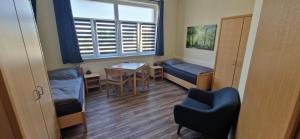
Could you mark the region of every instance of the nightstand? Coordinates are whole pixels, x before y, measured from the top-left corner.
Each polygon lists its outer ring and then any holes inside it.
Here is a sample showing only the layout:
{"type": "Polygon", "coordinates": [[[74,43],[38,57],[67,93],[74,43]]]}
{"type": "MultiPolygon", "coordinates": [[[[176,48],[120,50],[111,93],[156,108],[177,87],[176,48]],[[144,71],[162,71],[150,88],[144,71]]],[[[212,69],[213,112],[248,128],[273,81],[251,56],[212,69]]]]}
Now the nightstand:
{"type": "Polygon", "coordinates": [[[150,66],[150,75],[155,81],[156,79],[157,78],[161,78],[163,81],[163,67],[159,66],[150,66]]]}
{"type": "Polygon", "coordinates": [[[90,89],[99,88],[100,92],[101,90],[101,78],[100,73],[94,73],[90,74],[85,74],[84,77],[85,79],[86,93],[88,93],[90,89]]]}

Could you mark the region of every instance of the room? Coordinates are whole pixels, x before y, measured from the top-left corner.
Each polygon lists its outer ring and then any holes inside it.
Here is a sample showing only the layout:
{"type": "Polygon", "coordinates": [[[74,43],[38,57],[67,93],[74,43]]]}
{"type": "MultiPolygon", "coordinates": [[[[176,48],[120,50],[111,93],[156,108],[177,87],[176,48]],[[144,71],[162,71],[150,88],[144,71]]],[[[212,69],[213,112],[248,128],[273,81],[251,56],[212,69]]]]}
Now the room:
{"type": "Polygon", "coordinates": [[[300,4],[298,0],[104,0],[2,0],[0,7],[0,114],[0,139],[59,139],[155,139],[159,138],[170,139],[225,139],[300,139],[300,35],[300,4]]]}

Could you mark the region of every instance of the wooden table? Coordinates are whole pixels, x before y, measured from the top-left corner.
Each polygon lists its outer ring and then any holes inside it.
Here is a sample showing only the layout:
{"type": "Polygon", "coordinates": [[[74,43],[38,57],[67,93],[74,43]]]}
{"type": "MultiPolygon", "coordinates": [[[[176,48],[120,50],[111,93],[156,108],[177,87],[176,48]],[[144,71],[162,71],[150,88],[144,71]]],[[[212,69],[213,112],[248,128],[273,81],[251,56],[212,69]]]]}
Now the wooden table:
{"type": "Polygon", "coordinates": [[[126,71],[133,72],[134,76],[133,79],[134,77],[134,95],[137,95],[137,87],[136,72],[138,71],[146,64],[144,63],[122,63],[112,66],[112,68],[120,69],[124,69],[126,71]]]}

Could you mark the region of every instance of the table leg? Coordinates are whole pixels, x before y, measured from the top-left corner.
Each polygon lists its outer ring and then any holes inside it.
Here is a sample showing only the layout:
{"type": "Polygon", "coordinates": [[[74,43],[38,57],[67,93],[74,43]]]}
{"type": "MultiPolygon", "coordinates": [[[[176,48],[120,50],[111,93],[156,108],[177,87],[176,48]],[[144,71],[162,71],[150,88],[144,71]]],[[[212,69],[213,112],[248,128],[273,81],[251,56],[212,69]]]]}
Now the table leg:
{"type": "Polygon", "coordinates": [[[85,94],[88,94],[88,86],[87,79],[84,79],[85,85],[85,94]]]}
{"type": "Polygon", "coordinates": [[[134,95],[137,95],[137,86],[136,75],[136,71],[134,71],[134,95]]]}
{"type": "Polygon", "coordinates": [[[99,76],[99,88],[100,92],[102,92],[101,81],[101,76],[99,76]]]}
{"type": "Polygon", "coordinates": [[[162,76],[161,77],[163,81],[164,78],[164,72],[162,68],[162,72],[161,70],[162,74],[162,76]]]}

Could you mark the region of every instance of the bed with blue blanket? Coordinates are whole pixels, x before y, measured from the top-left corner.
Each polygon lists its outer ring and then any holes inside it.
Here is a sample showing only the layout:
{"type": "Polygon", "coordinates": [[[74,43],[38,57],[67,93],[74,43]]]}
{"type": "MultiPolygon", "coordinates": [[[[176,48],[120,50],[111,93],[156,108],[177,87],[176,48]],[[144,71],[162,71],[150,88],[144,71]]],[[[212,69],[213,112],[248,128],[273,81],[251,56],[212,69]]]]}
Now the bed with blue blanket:
{"type": "Polygon", "coordinates": [[[166,78],[171,81],[176,83],[188,89],[191,88],[196,88],[203,89],[207,90],[211,88],[211,84],[214,70],[210,68],[203,66],[190,63],[177,59],[171,59],[163,61],[158,64],[163,67],[164,73],[164,78],[166,78]]]}
{"type": "Polygon", "coordinates": [[[85,128],[86,127],[85,118],[85,113],[84,115],[85,109],[85,99],[84,94],[85,96],[84,89],[85,91],[84,84],[84,79],[81,73],[77,69],[73,68],[67,68],[65,69],[61,69],[50,71],[48,72],[51,89],[52,94],[52,98],[54,103],[59,122],[60,128],[64,128],[79,124],[84,124],[85,128]]]}

